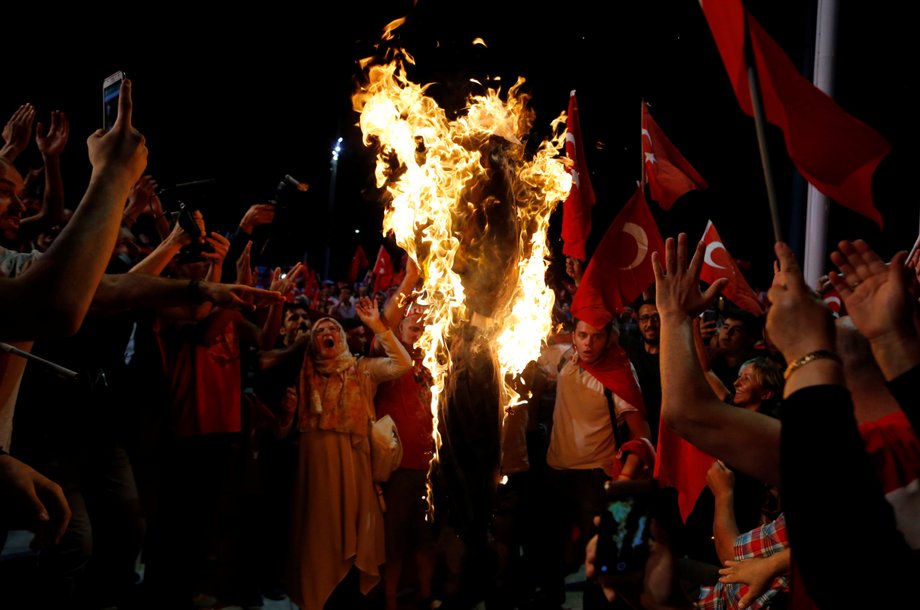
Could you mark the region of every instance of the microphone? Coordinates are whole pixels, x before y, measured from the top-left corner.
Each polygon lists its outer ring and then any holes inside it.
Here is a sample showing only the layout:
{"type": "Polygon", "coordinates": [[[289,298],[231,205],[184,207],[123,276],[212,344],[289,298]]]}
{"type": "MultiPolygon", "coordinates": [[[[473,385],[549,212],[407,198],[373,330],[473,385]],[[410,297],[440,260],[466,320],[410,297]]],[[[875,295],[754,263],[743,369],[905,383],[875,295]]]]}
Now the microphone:
{"type": "Polygon", "coordinates": [[[304,182],[299,181],[288,174],[283,177],[282,183],[292,187],[301,192],[307,192],[309,188],[309,184],[304,182]]]}

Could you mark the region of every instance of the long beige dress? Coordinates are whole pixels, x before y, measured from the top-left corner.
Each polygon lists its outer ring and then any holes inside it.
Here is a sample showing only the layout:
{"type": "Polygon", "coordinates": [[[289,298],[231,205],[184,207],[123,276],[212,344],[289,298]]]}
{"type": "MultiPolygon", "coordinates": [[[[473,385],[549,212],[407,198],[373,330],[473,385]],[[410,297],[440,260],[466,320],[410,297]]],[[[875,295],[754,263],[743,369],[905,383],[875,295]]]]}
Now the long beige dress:
{"type": "MultiPolygon", "coordinates": [[[[300,432],[297,474],[293,496],[292,559],[291,599],[303,610],[321,610],[333,591],[353,567],[359,569],[360,592],[367,594],[380,580],[379,566],[385,562],[384,522],[371,477],[370,448],[367,429],[359,433],[320,429],[307,429],[300,432]]],[[[390,330],[377,336],[388,356],[383,358],[360,358],[356,365],[362,388],[361,399],[368,401],[365,429],[370,427],[374,393],[379,383],[399,377],[412,367],[411,358],[390,330]]]]}

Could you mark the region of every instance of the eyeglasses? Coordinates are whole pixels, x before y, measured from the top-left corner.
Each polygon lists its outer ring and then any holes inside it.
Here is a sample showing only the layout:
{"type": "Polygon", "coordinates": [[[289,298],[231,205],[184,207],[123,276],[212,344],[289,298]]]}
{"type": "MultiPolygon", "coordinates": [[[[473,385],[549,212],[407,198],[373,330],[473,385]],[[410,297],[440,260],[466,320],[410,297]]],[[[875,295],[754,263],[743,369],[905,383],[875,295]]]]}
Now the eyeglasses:
{"type": "Polygon", "coordinates": [[[657,313],[653,315],[643,315],[638,318],[640,323],[655,322],[660,322],[660,317],[657,313]]]}

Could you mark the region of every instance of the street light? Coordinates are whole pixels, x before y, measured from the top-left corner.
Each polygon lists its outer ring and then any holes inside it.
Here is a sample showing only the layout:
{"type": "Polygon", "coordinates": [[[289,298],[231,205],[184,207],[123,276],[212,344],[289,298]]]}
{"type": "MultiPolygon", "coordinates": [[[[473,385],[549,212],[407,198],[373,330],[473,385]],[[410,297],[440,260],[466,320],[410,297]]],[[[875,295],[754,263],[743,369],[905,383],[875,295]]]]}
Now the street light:
{"type": "MultiPolygon", "coordinates": [[[[342,147],[343,138],[339,136],[332,150],[329,194],[328,207],[328,217],[331,227],[333,217],[338,162],[342,147]]],[[[327,229],[324,260],[323,279],[330,279],[329,273],[331,257],[331,245],[332,231],[327,229]]]]}

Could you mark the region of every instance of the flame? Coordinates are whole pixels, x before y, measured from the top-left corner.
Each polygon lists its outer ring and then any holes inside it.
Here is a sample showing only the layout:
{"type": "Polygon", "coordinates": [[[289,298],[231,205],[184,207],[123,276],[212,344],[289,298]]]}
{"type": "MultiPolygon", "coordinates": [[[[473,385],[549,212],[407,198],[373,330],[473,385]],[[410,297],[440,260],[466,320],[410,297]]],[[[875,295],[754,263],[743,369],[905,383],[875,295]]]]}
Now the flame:
{"type": "Polygon", "coordinates": [[[426,92],[427,87],[409,81],[404,65],[415,60],[401,49],[388,53],[389,63],[364,62],[366,81],[353,97],[365,145],[377,148],[375,175],[377,188],[384,188],[388,202],[383,221],[383,235],[393,234],[397,243],[420,268],[423,284],[415,298],[426,307],[424,332],[416,346],[424,355],[424,363],[433,376],[431,411],[434,417],[435,463],[441,444],[437,422],[439,409],[452,368],[451,344],[462,325],[473,324],[492,347],[503,384],[495,408],[507,409],[521,402],[519,376],[529,362],[538,358],[544,339],[550,334],[554,293],[545,284],[548,253],[547,232],[550,216],[557,203],[567,197],[572,180],[564,165],[565,113],[551,123],[552,138],[542,142],[531,155],[525,152],[525,141],[534,119],[520,77],[504,98],[496,88],[468,98],[466,108],[453,119],[426,92]]]}

